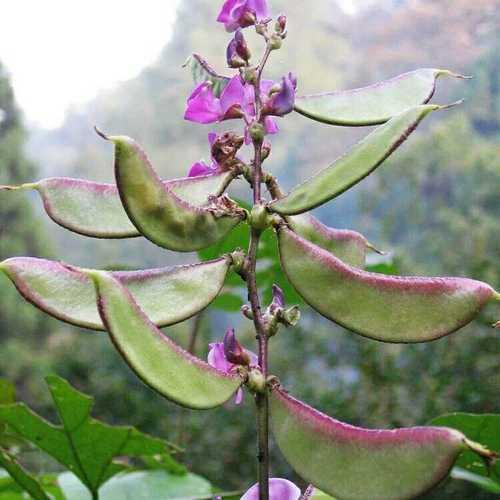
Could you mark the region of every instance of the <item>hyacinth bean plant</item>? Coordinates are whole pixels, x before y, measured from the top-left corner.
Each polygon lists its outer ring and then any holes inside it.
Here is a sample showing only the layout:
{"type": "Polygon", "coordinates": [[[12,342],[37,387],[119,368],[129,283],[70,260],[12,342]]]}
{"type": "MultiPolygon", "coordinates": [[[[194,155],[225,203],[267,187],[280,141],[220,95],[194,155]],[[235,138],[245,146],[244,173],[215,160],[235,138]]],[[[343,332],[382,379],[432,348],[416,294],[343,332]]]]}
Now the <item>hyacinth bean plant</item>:
{"type": "Polygon", "coordinates": [[[380,166],[408,137],[426,116],[447,107],[429,103],[439,77],[462,77],[444,69],[419,69],[363,89],[304,96],[297,95],[297,78],[291,71],[275,82],[263,78],[264,69],[273,52],[281,48],[287,35],[287,18],[282,14],[273,21],[266,0],[225,0],[217,19],[231,35],[225,56],[233,75],[220,76],[196,53],[189,62],[197,85],[188,98],[184,119],[204,125],[231,121],[235,130],[209,134],[211,163],[200,161],[191,166],[185,179],[160,180],[140,146],[130,137],[97,133],[114,145],[116,185],[65,178],[52,178],[18,186],[1,186],[5,190],[37,190],[48,215],[61,226],[86,236],[101,238],[144,237],[163,248],[183,252],[199,251],[223,239],[237,226],[245,223],[250,235],[249,249],[236,249],[211,261],[171,268],[118,272],[83,269],[65,263],[26,257],[8,258],[0,266],[26,300],[60,320],[94,330],[105,330],[127,364],[148,385],[169,400],[191,409],[210,409],[233,398],[240,403],[244,386],[253,396],[257,411],[258,481],[241,498],[285,500],[314,497],[316,488],[339,499],[411,499],[441,482],[463,450],[473,451],[490,464],[497,455],[453,428],[441,427],[418,427],[389,430],[368,430],[343,423],[318,411],[291,396],[268,369],[269,340],[283,328],[294,327],[301,318],[297,306],[287,306],[282,290],[274,285],[272,302],[263,304],[256,278],[257,252],[263,231],[275,233],[282,271],[302,298],[323,316],[357,334],[383,342],[408,343],[427,342],[455,332],[474,319],[488,302],[500,297],[488,284],[465,278],[396,277],[363,271],[366,252],[374,248],[358,232],[328,228],[306,212],[339,196],[380,166]],[[271,152],[270,137],[279,132],[278,120],[294,111],[316,121],[338,126],[379,126],[334,163],[285,194],[275,177],[262,167],[271,152]],[[178,346],[158,328],[181,322],[199,313],[218,296],[229,273],[237,273],[247,286],[249,303],[241,311],[253,323],[258,343],[255,354],[241,346],[233,329],[228,329],[222,342],[210,344],[207,363],[178,346]],[[286,479],[269,478],[269,431],[286,459],[310,487],[304,492],[286,479]],[[253,204],[249,211],[224,194],[233,180],[243,177],[252,189],[253,204]],[[243,30],[253,28],[266,46],[259,62],[252,58],[243,30]],[[250,146],[250,160],[240,150],[250,146]]]}

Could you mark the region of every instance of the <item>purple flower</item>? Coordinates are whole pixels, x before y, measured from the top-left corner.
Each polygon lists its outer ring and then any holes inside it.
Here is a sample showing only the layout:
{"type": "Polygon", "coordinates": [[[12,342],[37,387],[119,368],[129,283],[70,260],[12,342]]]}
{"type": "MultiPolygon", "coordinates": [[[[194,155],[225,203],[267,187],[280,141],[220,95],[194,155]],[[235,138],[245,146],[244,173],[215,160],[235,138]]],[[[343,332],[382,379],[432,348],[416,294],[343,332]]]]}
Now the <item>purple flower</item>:
{"type": "MultiPolygon", "coordinates": [[[[209,343],[209,351],[207,359],[208,363],[215,368],[225,373],[231,373],[240,363],[236,364],[229,361],[226,356],[226,353],[231,346],[235,348],[235,342],[241,349],[242,361],[245,357],[245,362],[249,365],[258,365],[258,359],[257,355],[250,351],[242,349],[241,346],[234,335],[234,330],[228,329],[224,338],[224,342],[214,343],[209,343]],[[230,338],[234,338],[234,343],[230,338]]],[[[243,392],[241,388],[237,392],[235,398],[235,404],[241,404],[243,397],[243,392]]]]}
{"type": "Polygon", "coordinates": [[[224,23],[226,30],[230,32],[234,31],[239,27],[244,28],[253,25],[257,21],[261,21],[269,16],[269,12],[266,0],[226,0],[223,5],[217,19],[218,22],[224,23]]]}
{"type": "MultiPolygon", "coordinates": [[[[217,174],[220,170],[220,168],[216,161],[212,158],[211,164],[209,165],[203,160],[194,163],[190,168],[188,173],[188,177],[194,177],[210,175],[217,174]]],[[[208,140],[211,147],[213,145],[217,137],[216,133],[212,132],[208,134],[208,140]]]]}
{"type": "MultiPolygon", "coordinates": [[[[293,483],[285,479],[277,478],[269,478],[269,500],[297,500],[300,498],[301,492],[299,488],[293,483]]],[[[241,498],[241,500],[259,500],[259,485],[257,483],[247,490],[241,498]]]]}
{"type": "Polygon", "coordinates": [[[288,75],[283,77],[282,80],[280,90],[270,96],[264,105],[263,113],[267,115],[283,116],[289,113],[293,110],[295,99],[295,95],[297,84],[297,78],[290,72],[288,75]]]}
{"type": "MultiPolygon", "coordinates": [[[[240,75],[236,75],[230,81],[221,94],[220,99],[214,96],[210,82],[205,82],[199,85],[188,98],[187,107],[184,117],[187,120],[199,123],[206,124],[213,123],[238,118],[244,118],[248,125],[255,116],[255,95],[253,86],[242,82],[240,75]]],[[[267,134],[276,134],[279,128],[273,118],[266,116],[264,121],[265,129],[267,134]]],[[[261,83],[261,90],[264,102],[267,102],[269,92],[273,86],[273,82],[269,80],[263,80],[261,83]]],[[[250,142],[247,129],[245,135],[245,141],[248,145],[250,142]]]]}

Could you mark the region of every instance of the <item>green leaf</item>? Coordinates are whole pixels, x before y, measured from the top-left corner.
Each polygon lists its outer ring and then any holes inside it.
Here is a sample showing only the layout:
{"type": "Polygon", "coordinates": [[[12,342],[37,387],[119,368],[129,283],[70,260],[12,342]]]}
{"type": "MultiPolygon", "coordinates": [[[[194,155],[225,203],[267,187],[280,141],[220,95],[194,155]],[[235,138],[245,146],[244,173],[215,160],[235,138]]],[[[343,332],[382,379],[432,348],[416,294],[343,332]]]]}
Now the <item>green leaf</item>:
{"type": "Polygon", "coordinates": [[[0,378],[0,404],[7,404],[15,402],[15,387],[12,382],[4,378],[0,378]]]}
{"type": "Polygon", "coordinates": [[[206,60],[197,54],[192,54],[188,59],[183,66],[188,68],[191,72],[193,80],[196,85],[206,82],[211,82],[212,86],[212,90],[215,97],[220,97],[222,92],[229,82],[229,78],[218,74],[214,69],[210,67],[206,60]]]}
{"type": "Polygon", "coordinates": [[[381,124],[409,108],[426,103],[432,98],[435,90],[437,78],[444,75],[459,78],[466,78],[446,70],[427,68],[422,68],[363,88],[298,97],[295,103],[295,110],[303,115],[318,121],[330,124],[346,126],[364,126],[381,124]]]}
{"type": "Polygon", "coordinates": [[[458,480],[462,480],[470,482],[483,489],[492,493],[500,494],[500,482],[496,481],[492,479],[469,471],[460,467],[454,467],[451,472],[451,478],[458,480]]]}
{"type": "MultiPolygon", "coordinates": [[[[500,415],[492,414],[483,414],[451,413],[434,418],[430,423],[431,425],[452,427],[464,433],[469,439],[480,443],[495,452],[500,452],[500,415]]],[[[456,465],[461,468],[471,473],[485,477],[489,477],[500,485],[500,464],[498,460],[490,467],[483,461],[479,460],[475,454],[471,451],[466,451],[460,457],[456,465]]]]}
{"type": "Polygon", "coordinates": [[[0,422],[6,423],[17,433],[51,456],[79,477],[89,490],[94,492],[111,477],[124,469],[124,465],[112,461],[116,457],[160,454],[167,452],[165,442],[142,433],[132,427],[113,427],[98,421],[90,417],[93,399],[72,388],[64,379],[51,374],[46,380],[62,425],[53,425],[36,414],[23,404],[0,405],[0,422]]]}
{"type": "MultiPolygon", "coordinates": [[[[135,500],[185,500],[203,497],[211,498],[212,486],[206,479],[191,473],[180,476],[171,474],[161,470],[139,471],[117,475],[99,489],[99,500],[122,500],[126,499],[135,500]]],[[[60,475],[58,481],[61,488],[68,499],[75,500],[91,500],[90,496],[76,476],[67,472],[60,475]]]]}
{"type": "Polygon", "coordinates": [[[213,308],[228,312],[238,312],[244,303],[240,295],[234,293],[228,292],[223,292],[217,297],[211,305],[213,308]]]}
{"type": "Polygon", "coordinates": [[[28,492],[33,499],[38,500],[50,500],[36,479],[23,469],[19,463],[13,457],[0,448],[0,466],[6,470],[14,480],[24,491],[28,492]]]}

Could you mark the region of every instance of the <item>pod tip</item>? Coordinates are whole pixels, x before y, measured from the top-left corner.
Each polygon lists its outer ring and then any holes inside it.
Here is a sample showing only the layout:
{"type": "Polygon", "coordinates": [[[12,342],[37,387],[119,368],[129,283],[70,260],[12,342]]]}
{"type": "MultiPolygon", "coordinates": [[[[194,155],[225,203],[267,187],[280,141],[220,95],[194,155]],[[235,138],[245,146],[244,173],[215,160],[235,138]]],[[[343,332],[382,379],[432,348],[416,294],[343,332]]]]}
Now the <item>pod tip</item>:
{"type": "Polygon", "coordinates": [[[17,185],[0,185],[0,190],[4,190],[9,191],[31,189],[36,189],[37,185],[37,183],[23,183],[25,184],[17,185]]]}
{"type": "Polygon", "coordinates": [[[469,450],[475,453],[485,460],[488,465],[491,465],[500,458],[500,455],[496,452],[490,450],[482,444],[472,441],[464,437],[464,443],[469,450]]]}
{"type": "Polygon", "coordinates": [[[366,245],[367,248],[372,251],[380,255],[384,256],[388,255],[389,252],[385,251],[383,251],[379,249],[369,242],[367,242],[366,245]]]}
{"type": "Polygon", "coordinates": [[[105,140],[110,140],[110,137],[102,131],[95,125],[94,124],[94,129],[97,134],[102,138],[105,140]]]}
{"type": "Polygon", "coordinates": [[[455,78],[462,79],[466,80],[473,79],[473,76],[471,75],[465,75],[453,72],[449,70],[440,70],[439,73],[439,75],[446,75],[455,78]]]}
{"type": "Polygon", "coordinates": [[[439,108],[441,110],[445,110],[453,108],[464,103],[466,101],[463,99],[461,99],[446,105],[440,105],[439,108]]]}

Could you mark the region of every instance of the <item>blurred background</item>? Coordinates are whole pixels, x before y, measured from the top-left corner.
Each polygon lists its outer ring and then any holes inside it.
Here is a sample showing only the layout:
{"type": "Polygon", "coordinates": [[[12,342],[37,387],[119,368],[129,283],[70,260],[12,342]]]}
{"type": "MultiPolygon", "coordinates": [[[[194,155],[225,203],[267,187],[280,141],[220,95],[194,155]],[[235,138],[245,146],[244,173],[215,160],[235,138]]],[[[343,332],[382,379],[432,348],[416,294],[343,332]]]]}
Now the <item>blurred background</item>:
{"type": "MultiPolygon", "coordinates": [[[[470,276],[500,288],[500,44],[498,37],[500,6],[497,0],[421,0],[297,1],[269,0],[274,14],[287,13],[290,34],[280,51],[272,55],[267,76],[276,78],[291,70],[299,77],[299,94],[362,86],[419,67],[437,67],[475,76],[471,81],[439,80],[435,102],[446,103],[465,98],[463,105],[432,116],[383,167],[355,188],[315,212],[323,223],[361,231],[378,247],[392,252],[391,268],[399,273],[470,276]]],[[[193,86],[189,71],[180,67],[190,54],[198,51],[223,73],[228,35],[215,20],[222,0],[180,0],[176,2],[145,1],[140,12],[111,3],[43,1],[44,9],[24,1],[3,4],[0,50],[0,184],[15,184],[52,176],[69,176],[101,181],[112,181],[112,149],[92,132],[95,124],[107,132],[131,135],[143,145],[162,177],[183,177],[193,162],[209,156],[206,127],[182,121],[185,101],[193,86]]],[[[500,336],[491,327],[499,308],[488,309],[479,320],[450,337],[424,345],[386,345],[358,337],[330,323],[303,305],[303,320],[297,328],[285,331],[272,341],[271,369],[294,395],[331,415],[357,425],[385,427],[424,424],[434,416],[453,411],[500,412],[500,336]]],[[[245,487],[255,479],[254,412],[249,396],[241,407],[231,405],[208,412],[183,412],[142,385],[119,358],[105,335],[81,330],[48,318],[19,297],[8,280],[0,275],[0,375],[15,381],[20,398],[48,417],[52,416],[43,377],[53,371],[96,398],[95,416],[110,422],[137,425],[140,429],[181,444],[186,450],[183,459],[191,469],[227,489],[245,487]]],[[[0,260],[17,254],[61,259],[72,264],[103,268],[111,266],[149,267],[196,261],[198,256],[162,251],[146,240],[96,241],[66,232],[45,217],[39,199],[23,192],[0,195],[0,260]]],[[[370,129],[344,129],[320,124],[293,113],[280,123],[281,133],[272,138],[273,152],[266,164],[286,189],[330,163],[370,129]]],[[[196,325],[199,330],[196,353],[205,359],[209,342],[221,338],[226,327],[234,325],[247,348],[254,348],[251,327],[229,306],[205,312],[196,325]]],[[[456,482],[446,484],[424,498],[485,499],[492,496],[456,482]]],[[[168,328],[168,333],[186,347],[195,321],[168,328]]],[[[273,445],[273,475],[296,478],[273,445]]],[[[251,38],[255,55],[260,53],[259,41],[251,38]]],[[[230,129],[232,122],[227,122],[216,130],[230,129]]],[[[39,470],[54,466],[40,461],[39,470]]]]}

